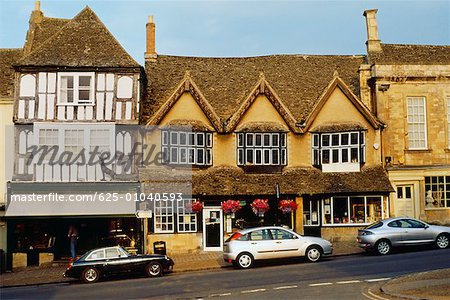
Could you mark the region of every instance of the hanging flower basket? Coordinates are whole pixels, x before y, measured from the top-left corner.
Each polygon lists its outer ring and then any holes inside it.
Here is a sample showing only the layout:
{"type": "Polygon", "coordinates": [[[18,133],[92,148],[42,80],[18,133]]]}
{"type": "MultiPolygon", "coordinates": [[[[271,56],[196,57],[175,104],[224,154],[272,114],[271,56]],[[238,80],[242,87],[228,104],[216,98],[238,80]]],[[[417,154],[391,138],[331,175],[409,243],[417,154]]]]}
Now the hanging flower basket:
{"type": "Polygon", "coordinates": [[[283,212],[281,213],[286,214],[291,213],[297,209],[297,204],[292,200],[281,200],[279,204],[279,209],[283,212]]]}
{"type": "Polygon", "coordinates": [[[197,200],[196,200],[192,202],[191,206],[192,208],[191,207],[192,212],[197,213],[201,212],[203,209],[203,203],[201,201],[197,200]]]}
{"type": "Polygon", "coordinates": [[[255,214],[261,217],[263,217],[265,213],[269,210],[270,207],[268,203],[268,199],[255,199],[250,205],[252,209],[255,214]]]}
{"type": "Polygon", "coordinates": [[[235,200],[228,200],[221,203],[221,207],[224,213],[227,214],[233,214],[240,210],[242,208],[240,205],[239,201],[235,200]]]}

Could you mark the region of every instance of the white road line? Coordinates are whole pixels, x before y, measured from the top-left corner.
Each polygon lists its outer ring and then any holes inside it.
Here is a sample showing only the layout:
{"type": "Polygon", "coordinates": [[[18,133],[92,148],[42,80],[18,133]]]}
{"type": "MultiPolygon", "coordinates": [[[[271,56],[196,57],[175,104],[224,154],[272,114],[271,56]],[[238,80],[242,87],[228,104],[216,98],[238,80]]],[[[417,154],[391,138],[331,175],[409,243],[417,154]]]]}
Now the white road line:
{"type": "Polygon", "coordinates": [[[208,297],[218,297],[229,296],[232,294],[230,293],[222,293],[220,294],[212,294],[208,297]]]}
{"type": "Polygon", "coordinates": [[[352,280],[348,281],[341,281],[335,283],[337,284],[345,284],[358,283],[362,281],[359,280],[352,280]]]}
{"type": "Polygon", "coordinates": [[[372,279],[364,280],[367,282],[373,282],[384,281],[392,279],[390,278],[375,278],[377,279],[372,279]]]}
{"type": "Polygon", "coordinates": [[[264,289],[259,289],[249,290],[241,291],[241,293],[253,293],[266,291],[266,289],[262,288],[264,289]]]}
{"type": "Polygon", "coordinates": [[[295,285],[291,285],[289,286],[283,286],[272,288],[275,290],[289,289],[293,288],[297,288],[299,286],[295,285]]]}
{"type": "Polygon", "coordinates": [[[308,285],[312,287],[315,286],[322,286],[331,285],[334,283],[328,282],[324,283],[318,283],[314,284],[310,284],[308,285]]]}

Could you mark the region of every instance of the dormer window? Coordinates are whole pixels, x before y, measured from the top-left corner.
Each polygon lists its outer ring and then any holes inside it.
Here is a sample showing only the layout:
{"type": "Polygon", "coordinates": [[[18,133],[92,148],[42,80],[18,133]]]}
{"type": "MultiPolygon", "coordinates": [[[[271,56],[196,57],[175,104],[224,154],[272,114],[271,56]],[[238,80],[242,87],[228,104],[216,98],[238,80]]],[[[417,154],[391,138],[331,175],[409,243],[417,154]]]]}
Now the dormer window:
{"type": "Polygon", "coordinates": [[[58,82],[58,103],[66,105],[78,105],[93,104],[94,100],[94,73],[86,72],[81,73],[59,73],[58,82]]]}
{"type": "Polygon", "coordinates": [[[252,133],[246,132],[246,133],[237,133],[237,162],[239,166],[283,166],[287,164],[286,137],[286,133],[252,133]]]}
{"type": "Polygon", "coordinates": [[[195,132],[185,131],[163,130],[162,133],[162,143],[163,163],[171,165],[185,165],[208,166],[212,164],[212,132],[195,132]]]}
{"type": "Polygon", "coordinates": [[[323,172],[352,172],[359,171],[361,164],[365,163],[365,131],[352,131],[348,132],[322,133],[312,133],[312,164],[315,166],[321,167],[323,172]]]}

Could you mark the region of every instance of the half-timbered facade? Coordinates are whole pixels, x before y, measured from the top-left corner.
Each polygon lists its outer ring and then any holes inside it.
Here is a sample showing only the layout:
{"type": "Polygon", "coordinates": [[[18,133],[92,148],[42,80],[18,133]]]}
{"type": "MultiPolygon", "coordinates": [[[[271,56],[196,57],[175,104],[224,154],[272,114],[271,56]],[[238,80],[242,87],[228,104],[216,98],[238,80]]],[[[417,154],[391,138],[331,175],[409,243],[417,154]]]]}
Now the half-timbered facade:
{"type": "MultiPolygon", "coordinates": [[[[37,256],[26,249],[41,249],[37,252],[47,252],[59,258],[69,253],[67,233],[70,224],[77,227],[80,234],[79,252],[106,243],[120,243],[128,247],[133,238],[133,247],[137,247],[139,225],[134,215],[135,203],[126,203],[125,195],[138,192],[139,187],[133,147],[139,140],[136,126],[139,122],[141,67],[123,48],[88,6],[71,20],[45,17],[37,0],[35,10],[31,13],[30,24],[21,58],[14,62],[15,80],[13,121],[15,125],[14,154],[14,169],[9,188],[9,201],[6,212],[9,222],[8,250],[13,253],[37,256]],[[97,196],[88,204],[57,204],[44,200],[36,206],[19,202],[19,198],[34,195],[47,196],[58,192],[66,203],[73,195],[97,196]],[[101,202],[111,202],[102,207],[101,202]],[[118,199],[112,201],[112,194],[118,199]]],[[[32,259],[32,263],[42,263],[32,259]]]]}

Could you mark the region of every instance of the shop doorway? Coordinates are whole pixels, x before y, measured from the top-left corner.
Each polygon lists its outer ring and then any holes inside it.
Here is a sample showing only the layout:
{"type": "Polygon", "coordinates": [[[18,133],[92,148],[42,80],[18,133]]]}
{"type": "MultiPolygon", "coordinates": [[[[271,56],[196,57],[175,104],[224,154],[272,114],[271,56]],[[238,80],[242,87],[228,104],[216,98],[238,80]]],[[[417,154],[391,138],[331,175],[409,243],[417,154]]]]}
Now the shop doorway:
{"type": "Polygon", "coordinates": [[[223,215],[221,207],[205,207],[203,210],[203,251],[222,251],[223,245],[223,215]]]}
{"type": "Polygon", "coordinates": [[[397,200],[394,207],[395,207],[395,215],[397,216],[408,217],[415,217],[414,214],[414,208],[413,189],[413,185],[400,185],[398,186],[397,187],[397,200]]]}
{"type": "Polygon", "coordinates": [[[321,237],[320,208],[320,199],[311,198],[307,197],[309,198],[303,199],[303,215],[304,231],[304,235],[309,236],[314,236],[321,237]]]}

